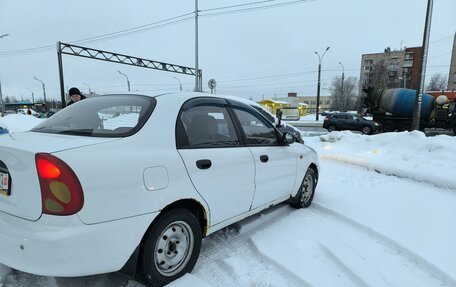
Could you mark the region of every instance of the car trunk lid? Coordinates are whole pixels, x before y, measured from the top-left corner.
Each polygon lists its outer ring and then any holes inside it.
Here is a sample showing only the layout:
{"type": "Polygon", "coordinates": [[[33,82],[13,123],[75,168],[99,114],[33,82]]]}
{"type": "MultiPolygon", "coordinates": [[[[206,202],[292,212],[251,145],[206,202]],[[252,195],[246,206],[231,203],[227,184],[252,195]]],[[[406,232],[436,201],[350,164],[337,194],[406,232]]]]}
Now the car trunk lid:
{"type": "Polygon", "coordinates": [[[22,132],[18,133],[0,135],[0,212],[3,212],[32,221],[39,219],[42,213],[42,205],[40,184],[35,159],[36,153],[53,153],[58,151],[72,149],[80,147],[118,140],[118,138],[101,138],[60,135],[47,134],[31,132],[22,132]]]}

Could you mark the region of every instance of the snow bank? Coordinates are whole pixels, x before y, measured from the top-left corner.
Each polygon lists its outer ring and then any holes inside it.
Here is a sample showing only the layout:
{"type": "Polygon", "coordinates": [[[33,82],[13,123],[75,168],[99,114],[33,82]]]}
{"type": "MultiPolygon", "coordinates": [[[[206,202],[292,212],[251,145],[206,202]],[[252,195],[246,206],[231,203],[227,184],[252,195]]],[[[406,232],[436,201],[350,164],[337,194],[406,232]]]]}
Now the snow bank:
{"type": "Polygon", "coordinates": [[[420,131],[378,134],[371,136],[357,134],[347,131],[329,133],[318,138],[306,138],[305,142],[315,148],[322,159],[329,159],[361,166],[384,174],[407,178],[422,182],[426,182],[440,187],[456,189],[456,177],[452,176],[452,171],[456,171],[456,138],[444,135],[432,137],[427,137],[420,131]]]}

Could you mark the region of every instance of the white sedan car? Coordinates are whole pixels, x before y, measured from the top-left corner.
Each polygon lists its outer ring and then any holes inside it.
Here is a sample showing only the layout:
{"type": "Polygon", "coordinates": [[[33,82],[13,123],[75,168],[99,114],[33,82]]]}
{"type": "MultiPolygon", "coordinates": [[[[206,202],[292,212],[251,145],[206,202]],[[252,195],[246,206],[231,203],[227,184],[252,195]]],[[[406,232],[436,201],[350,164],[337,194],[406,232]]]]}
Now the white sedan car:
{"type": "Polygon", "coordinates": [[[191,271],[198,258],[202,238],[216,231],[273,205],[286,201],[298,208],[309,206],[313,198],[318,177],[318,157],[314,150],[306,145],[295,143],[292,134],[282,134],[256,110],[232,97],[215,96],[198,93],[176,93],[150,96],[140,95],[109,95],[86,99],[64,109],[27,132],[12,133],[0,136],[0,263],[25,272],[48,276],[80,276],[126,270],[149,285],[163,285],[191,271]]]}

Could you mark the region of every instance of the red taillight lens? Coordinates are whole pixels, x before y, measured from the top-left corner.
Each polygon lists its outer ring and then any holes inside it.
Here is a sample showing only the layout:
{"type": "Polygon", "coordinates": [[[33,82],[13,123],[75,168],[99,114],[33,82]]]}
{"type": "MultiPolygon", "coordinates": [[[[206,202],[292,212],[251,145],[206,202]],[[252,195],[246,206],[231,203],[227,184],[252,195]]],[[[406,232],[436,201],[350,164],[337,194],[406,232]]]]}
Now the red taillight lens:
{"type": "Polygon", "coordinates": [[[36,160],[37,165],[38,173],[40,177],[50,179],[58,178],[60,175],[60,170],[51,162],[47,160],[40,158],[36,160]]]}
{"type": "Polygon", "coordinates": [[[324,121],[328,121],[329,119],[330,118],[326,117],[325,116],[324,121]]]}
{"type": "Polygon", "coordinates": [[[84,202],[83,191],[80,183],[74,171],[64,162],[58,158],[52,155],[44,153],[37,153],[35,158],[40,184],[42,199],[42,209],[44,214],[63,215],[71,215],[76,213],[81,210],[84,202]]]}

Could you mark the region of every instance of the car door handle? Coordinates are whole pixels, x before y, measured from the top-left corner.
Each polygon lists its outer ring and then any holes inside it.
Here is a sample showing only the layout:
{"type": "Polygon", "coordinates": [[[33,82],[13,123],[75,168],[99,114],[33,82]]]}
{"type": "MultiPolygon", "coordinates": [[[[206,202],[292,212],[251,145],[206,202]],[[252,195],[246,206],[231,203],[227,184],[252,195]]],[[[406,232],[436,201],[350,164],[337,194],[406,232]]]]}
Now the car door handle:
{"type": "Polygon", "coordinates": [[[263,162],[267,162],[269,158],[267,155],[261,155],[260,157],[260,161],[263,162]]]}
{"type": "Polygon", "coordinates": [[[196,161],[196,166],[200,169],[208,169],[210,168],[212,164],[210,160],[208,159],[204,159],[196,161]]]}

